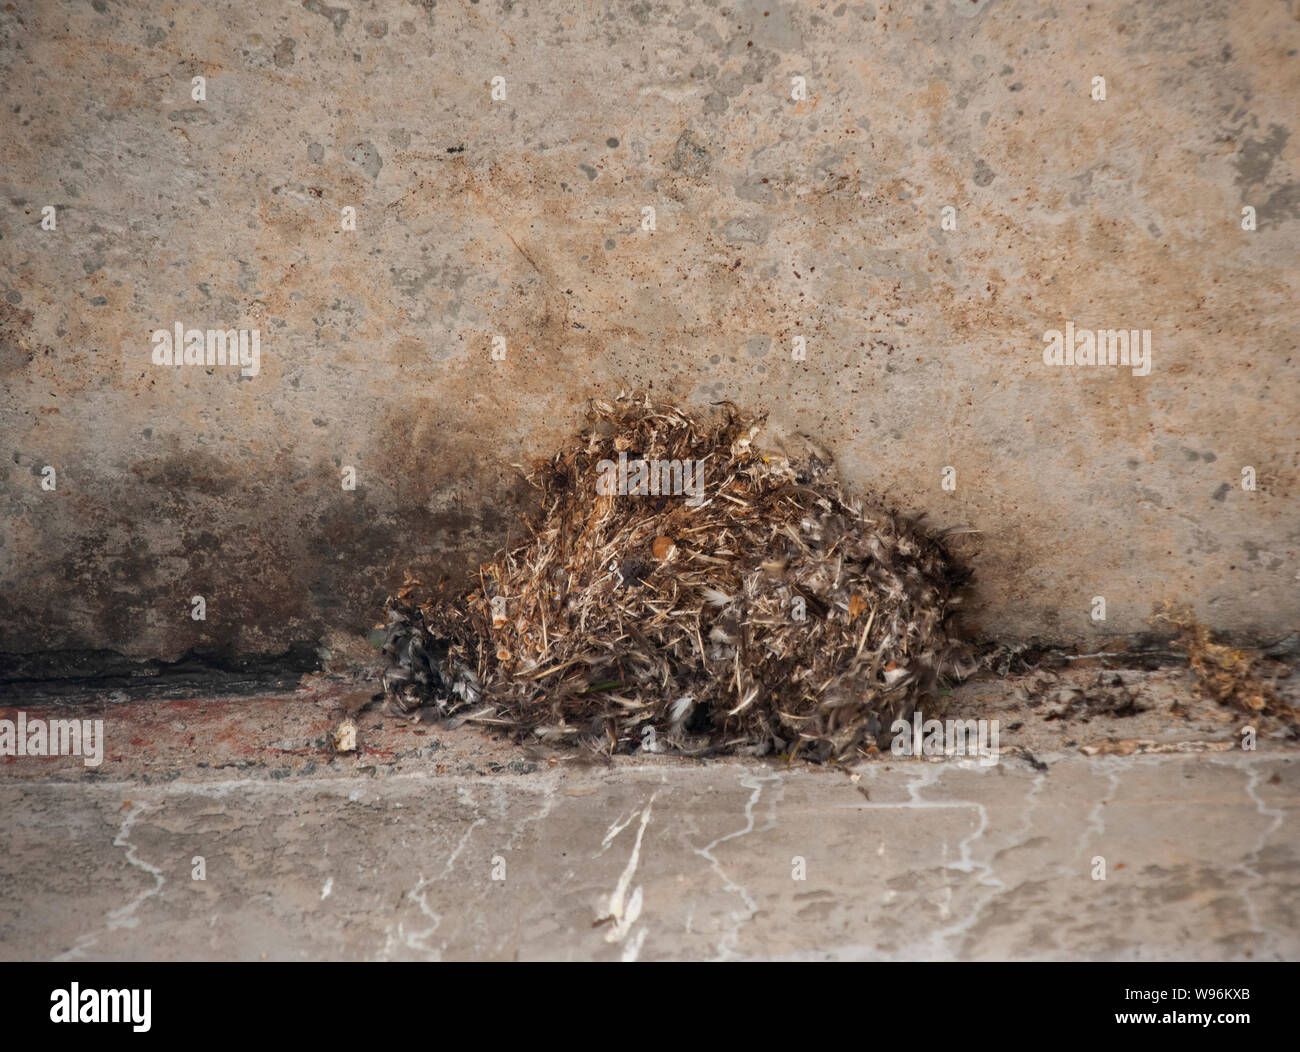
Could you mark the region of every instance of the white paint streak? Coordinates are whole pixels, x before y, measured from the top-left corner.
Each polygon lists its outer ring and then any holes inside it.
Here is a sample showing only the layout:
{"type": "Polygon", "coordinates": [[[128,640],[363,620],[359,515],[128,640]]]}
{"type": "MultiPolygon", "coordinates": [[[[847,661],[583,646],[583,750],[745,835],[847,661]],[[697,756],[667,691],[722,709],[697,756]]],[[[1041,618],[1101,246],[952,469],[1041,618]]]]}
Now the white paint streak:
{"type": "MultiPolygon", "coordinates": [[[[657,795],[657,791],[650,798],[641,814],[641,821],[630,857],[609,900],[606,915],[613,918],[614,924],[605,937],[607,942],[620,942],[624,940],[640,915],[642,906],[642,888],[638,885],[628,897],[628,890],[638,865],[643,838],[652,814],[653,803],[657,795]]],[[[636,941],[633,960],[644,937],[644,932],[640,940],[636,941]]]]}
{"type": "Polygon", "coordinates": [[[599,857],[599,855],[604,853],[623,829],[630,825],[632,821],[636,816],[637,812],[633,810],[624,821],[621,815],[609,828],[602,840],[600,850],[593,857],[599,857]]]}

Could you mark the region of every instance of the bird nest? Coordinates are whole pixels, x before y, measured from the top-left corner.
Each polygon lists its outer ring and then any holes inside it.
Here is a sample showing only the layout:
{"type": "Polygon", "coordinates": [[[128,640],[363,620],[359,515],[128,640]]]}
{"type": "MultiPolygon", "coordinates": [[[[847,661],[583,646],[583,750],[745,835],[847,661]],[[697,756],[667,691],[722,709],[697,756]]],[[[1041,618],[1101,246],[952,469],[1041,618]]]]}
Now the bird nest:
{"type": "Polygon", "coordinates": [[[621,394],[613,403],[594,401],[583,431],[528,476],[541,493],[541,514],[531,526],[532,538],[482,566],[471,590],[451,599],[432,597],[412,578],[386,604],[386,623],[371,635],[389,658],[383,684],[389,705],[405,712],[430,704],[441,716],[506,727],[520,738],[587,745],[605,752],[655,751],[784,753],[822,761],[843,760],[889,742],[892,722],[934,702],[940,677],[957,672],[963,651],[949,625],[968,573],[950,553],[944,537],[899,514],[846,499],[826,458],[765,452],[753,444],[763,422],[728,406],[706,417],[621,394]]]}

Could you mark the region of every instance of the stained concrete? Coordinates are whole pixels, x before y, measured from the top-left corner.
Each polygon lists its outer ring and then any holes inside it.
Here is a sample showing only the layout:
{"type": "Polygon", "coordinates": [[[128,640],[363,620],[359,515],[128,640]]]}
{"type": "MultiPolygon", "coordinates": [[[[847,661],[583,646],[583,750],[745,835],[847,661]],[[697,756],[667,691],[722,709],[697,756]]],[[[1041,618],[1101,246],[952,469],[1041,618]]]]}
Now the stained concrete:
{"type": "MultiPolygon", "coordinates": [[[[700,761],[645,753],[605,760],[580,751],[517,743],[466,725],[392,716],[368,704],[372,690],[342,674],[308,677],[297,692],[241,699],[134,700],[113,695],[0,708],[0,719],[103,719],[105,747],[97,767],[76,756],[0,758],[0,959],[733,959],[737,958],[1255,960],[1300,958],[1300,731],[1288,720],[1262,723],[1249,743],[1241,717],[1198,698],[1186,670],[1071,669],[1044,688],[1040,677],[982,678],[955,689],[942,716],[999,722],[997,763],[984,758],[876,756],[846,771],[733,757],[700,761]],[[357,753],[331,754],[330,731],[350,713],[360,728],[357,753]],[[1128,755],[1092,754],[1099,745],[1128,755]]],[[[1291,677],[1278,684],[1289,701],[1299,700],[1291,677]]]]}
{"type": "Polygon", "coordinates": [[[1265,0],[1086,5],[944,0],[921,4],[736,2],[372,4],[120,3],[65,0],[0,10],[0,377],[0,504],[0,653],[90,648],[169,658],[199,647],[231,655],[271,652],[366,624],[404,571],[458,574],[512,535],[527,499],[514,465],[546,453],[578,420],[584,397],[629,383],[697,407],[723,399],[770,411],[774,433],[808,432],[838,457],[853,488],[885,490],[903,508],[982,530],[970,624],[983,635],[1095,646],[1141,633],[1156,601],[1187,600],[1211,627],[1259,642],[1279,638],[1297,624],[1296,251],[1300,198],[1292,131],[1300,33],[1294,10],[1265,0]],[[1153,371],[1046,367],[1042,335],[1065,325],[1152,330],[1153,371]],[[260,330],[260,372],[152,365],[150,333],[180,321],[187,327],[260,330]],[[1241,230],[1242,206],[1257,208],[1257,231],[1241,230]],[[1107,598],[1107,621],[1091,620],[1093,596],[1107,598]],[[192,596],[207,598],[207,620],[191,619],[192,596]],[[793,337],[807,338],[807,361],[792,361],[793,337]],[[1092,77],[1106,77],[1106,101],[1091,99],[1092,77]],[[792,99],[792,76],[806,77],[807,99],[792,99]],[[1244,466],[1258,472],[1255,492],[1239,486],[1244,466]]]}
{"type": "Polygon", "coordinates": [[[0,787],[6,820],[0,862],[0,955],[7,959],[542,959],[613,960],[772,958],[1237,960],[1294,959],[1300,954],[1298,765],[1294,754],[1256,753],[1223,758],[1165,757],[1095,760],[1049,756],[1047,772],[1012,763],[986,769],[968,761],[864,766],[856,784],[841,774],[736,764],[643,766],[598,773],[569,770],[468,780],[427,774],[172,782],[167,785],[7,783],[0,787]],[[205,880],[193,879],[201,855],[205,880]]]}

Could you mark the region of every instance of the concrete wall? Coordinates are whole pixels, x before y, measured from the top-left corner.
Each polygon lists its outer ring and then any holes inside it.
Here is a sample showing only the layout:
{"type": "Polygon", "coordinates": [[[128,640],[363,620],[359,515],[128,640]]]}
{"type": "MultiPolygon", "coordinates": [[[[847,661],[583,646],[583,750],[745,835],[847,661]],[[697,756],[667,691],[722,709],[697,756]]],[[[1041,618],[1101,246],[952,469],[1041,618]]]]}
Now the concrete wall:
{"type": "Polygon", "coordinates": [[[901,506],[983,530],[972,625],[989,637],[1038,637],[1085,646],[1144,631],[1155,601],[1188,599],[1214,628],[1271,640],[1297,625],[1297,256],[1300,192],[1291,126],[1300,85],[1298,5],[1261,0],[1070,4],[937,0],[926,3],[314,1],[294,4],[94,1],[8,4],[0,14],[0,365],[4,459],[0,467],[0,651],[98,648],[169,657],[203,645],[264,654],[337,628],[364,629],[405,567],[456,574],[516,531],[523,490],[511,465],[544,453],[577,422],[584,398],[629,383],[693,405],[723,399],[769,409],[774,429],[812,435],[836,455],[854,486],[886,490],[901,506]],[[184,326],[260,329],[260,372],[153,365],[150,333],[184,326]],[[1151,330],[1152,370],[1044,366],[1044,333],[1065,326],[1151,330]],[[190,596],[206,597],[207,621],[191,620],[190,596]],[[1109,604],[1104,624],[1088,617],[1095,595],[1109,604]],[[506,337],[506,361],[490,360],[493,335],[506,337]],[[791,360],[794,336],[807,338],[807,361],[791,360]],[[341,466],[357,468],[356,490],[341,488],[341,466]],[[1257,230],[1242,230],[1242,206],[1257,209],[1257,230]],[[56,206],[57,229],[41,229],[43,206],[56,206]],[[206,100],[191,98],[191,77],[206,77],[206,100]],[[1258,489],[1242,491],[1242,467],[1256,469],[1258,489]],[[806,77],[807,99],[792,99],[792,76],[806,77]],[[1105,76],[1106,100],[1091,98],[1093,76],[1105,76]]]}

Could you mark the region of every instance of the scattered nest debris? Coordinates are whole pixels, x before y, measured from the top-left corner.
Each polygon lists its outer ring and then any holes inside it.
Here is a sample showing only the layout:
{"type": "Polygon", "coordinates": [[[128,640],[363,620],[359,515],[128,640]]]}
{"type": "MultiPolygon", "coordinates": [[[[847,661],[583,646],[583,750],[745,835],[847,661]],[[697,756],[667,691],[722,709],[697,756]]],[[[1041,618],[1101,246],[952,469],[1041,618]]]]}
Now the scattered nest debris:
{"type": "Polygon", "coordinates": [[[1266,662],[1256,653],[1213,642],[1208,628],[1196,620],[1190,612],[1167,605],[1157,617],[1179,630],[1175,645],[1186,652],[1199,691],[1210,700],[1253,716],[1258,715],[1293,718],[1296,712],[1282,700],[1273,684],[1264,680],[1264,669],[1268,663],[1276,666],[1279,676],[1289,675],[1290,670],[1275,662],[1266,662]]]}
{"type": "Polygon", "coordinates": [[[1139,703],[1137,693],[1132,690],[1121,675],[1113,671],[1103,670],[1097,673],[1092,683],[1081,686],[1063,682],[1052,673],[1039,673],[1032,677],[1028,688],[1018,688],[1017,693],[1031,707],[1035,708],[1046,702],[1049,706],[1043,717],[1046,722],[1055,720],[1088,722],[1092,718],[1101,716],[1122,717],[1136,716],[1147,709],[1139,703]]]}
{"type": "Polygon", "coordinates": [[[330,739],[331,748],[336,753],[349,753],[357,751],[358,745],[358,724],[349,716],[343,720],[332,732],[330,739]]]}
{"type": "Polygon", "coordinates": [[[826,762],[888,747],[891,723],[935,702],[939,678],[961,678],[968,653],[949,627],[969,573],[948,550],[946,534],[926,530],[918,520],[848,500],[824,452],[786,456],[753,445],[762,423],[729,405],[707,417],[623,394],[611,403],[594,401],[584,431],[528,476],[541,493],[543,510],[529,541],[482,566],[474,589],[451,600],[426,595],[412,577],[386,605],[386,622],[370,635],[390,659],[383,681],[389,707],[405,712],[433,704],[440,716],[488,724],[543,743],[581,743],[607,754],[646,751],[778,753],[826,762]],[[648,478],[652,493],[637,494],[648,478]]]}
{"type": "Polygon", "coordinates": [[[1235,748],[1235,741],[1229,740],[1167,742],[1159,742],[1149,739],[1112,739],[1080,746],[1080,751],[1086,755],[1127,756],[1137,754],[1152,754],[1226,752],[1235,748]]]}

